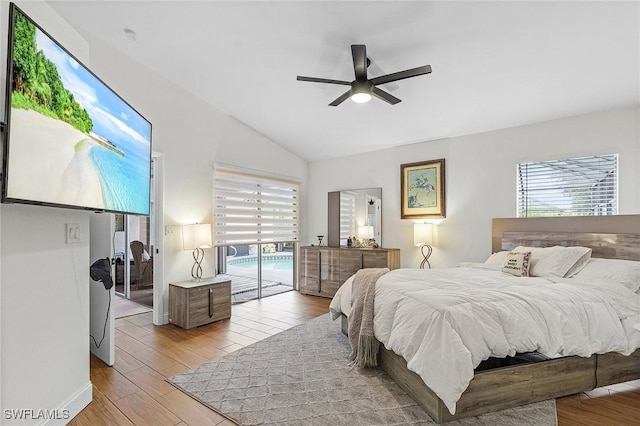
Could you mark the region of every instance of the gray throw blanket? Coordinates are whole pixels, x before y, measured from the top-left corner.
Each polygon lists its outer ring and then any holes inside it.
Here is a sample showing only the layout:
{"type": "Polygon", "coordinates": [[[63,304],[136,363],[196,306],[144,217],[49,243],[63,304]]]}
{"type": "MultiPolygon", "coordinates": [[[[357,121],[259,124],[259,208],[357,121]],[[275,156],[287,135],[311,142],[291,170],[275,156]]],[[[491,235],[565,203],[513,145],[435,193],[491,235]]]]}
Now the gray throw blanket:
{"type": "Polygon", "coordinates": [[[374,306],[375,284],[379,277],[390,271],[388,268],[368,268],[359,270],[355,275],[352,284],[351,305],[351,312],[349,316],[348,335],[352,350],[350,357],[353,365],[359,367],[373,367],[377,366],[377,356],[379,343],[374,336],[373,327],[374,306]]]}

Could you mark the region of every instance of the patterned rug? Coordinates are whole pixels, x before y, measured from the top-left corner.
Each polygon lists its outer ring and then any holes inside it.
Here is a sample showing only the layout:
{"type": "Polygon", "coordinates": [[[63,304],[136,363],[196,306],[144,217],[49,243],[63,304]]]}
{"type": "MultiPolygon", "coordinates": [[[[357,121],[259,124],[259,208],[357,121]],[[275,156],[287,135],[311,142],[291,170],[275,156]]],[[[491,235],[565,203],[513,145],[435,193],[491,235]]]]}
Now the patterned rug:
{"type": "MultiPolygon", "coordinates": [[[[328,313],[304,324],[294,327],[225,356],[219,360],[203,364],[167,380],[179,389],[221,414],[241,425],[419,425],[436,425],[426,413],[380,369],[352,369],[348,366],[349,342],[340,330],[340,321],[331,321],[328,313]]],[[[551,400],[445,424],[452,426],[480,425],[509,426],[513,425],[552,426],[557,425],[555,401],[551,400]]]]}

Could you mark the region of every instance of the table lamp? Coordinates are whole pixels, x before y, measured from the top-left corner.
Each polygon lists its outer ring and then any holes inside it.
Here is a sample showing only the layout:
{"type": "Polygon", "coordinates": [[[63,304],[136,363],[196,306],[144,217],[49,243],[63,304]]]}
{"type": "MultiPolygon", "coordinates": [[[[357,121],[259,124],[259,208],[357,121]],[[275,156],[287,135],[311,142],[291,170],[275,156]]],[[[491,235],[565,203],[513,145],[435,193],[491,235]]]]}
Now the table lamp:
{"type": "Polygon", "coordinates": [[[204,258],[204,248],[212,248],[211,228],[211,224],[191,224],[182,226],[183,248],[185,250],[193,250],[194,263],[191,272],[194,281],[202,281],[202,269],[201,264],[204,258]]]}

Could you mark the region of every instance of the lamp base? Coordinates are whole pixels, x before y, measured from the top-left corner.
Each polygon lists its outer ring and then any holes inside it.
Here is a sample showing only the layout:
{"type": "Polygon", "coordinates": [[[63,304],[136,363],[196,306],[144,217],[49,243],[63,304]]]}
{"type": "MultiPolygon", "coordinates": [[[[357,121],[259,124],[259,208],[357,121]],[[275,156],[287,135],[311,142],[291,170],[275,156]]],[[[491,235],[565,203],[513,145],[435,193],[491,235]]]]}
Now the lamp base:
{"type": "Polygon", "coordinates": [[[420,269],[424,269],[425,262],[427,264],[429,269],[431,268],[430,261],[429,263],[428,259],[432,253],[432,248],[429,244],[425,244],[421,246],[421,251],[423,258],[423,259],[420,265],[420,269]],[[425,247],[427,250],[426,254],[425,252],[425,247]]]}
{"type": "Polygon", "coordinates": [[[202,274],[203,270],[202,269],[201,264],[204,258],[204,250],[201,248],[195,248],[192,254],[194,259],[194,263],[191,270],[191,275],[194,281],[198,282],[202,280],[202,274]]]}

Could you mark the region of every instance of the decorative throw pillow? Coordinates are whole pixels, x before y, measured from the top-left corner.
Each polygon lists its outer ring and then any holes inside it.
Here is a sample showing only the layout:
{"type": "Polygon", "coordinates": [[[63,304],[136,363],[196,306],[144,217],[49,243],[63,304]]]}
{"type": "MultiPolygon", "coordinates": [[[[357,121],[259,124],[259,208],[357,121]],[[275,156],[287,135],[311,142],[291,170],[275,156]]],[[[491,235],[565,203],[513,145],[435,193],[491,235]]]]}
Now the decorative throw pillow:
{"type": "Polygon", "coordinates": [[[502,272],[508,273],[515,276],[525,277],[529,277],[530,260],[531,252],[511,252],[508,253],[502,269],[502,272]]]}

